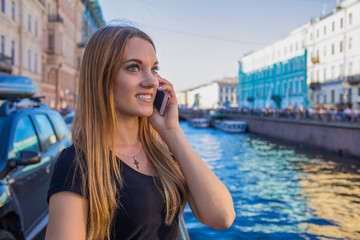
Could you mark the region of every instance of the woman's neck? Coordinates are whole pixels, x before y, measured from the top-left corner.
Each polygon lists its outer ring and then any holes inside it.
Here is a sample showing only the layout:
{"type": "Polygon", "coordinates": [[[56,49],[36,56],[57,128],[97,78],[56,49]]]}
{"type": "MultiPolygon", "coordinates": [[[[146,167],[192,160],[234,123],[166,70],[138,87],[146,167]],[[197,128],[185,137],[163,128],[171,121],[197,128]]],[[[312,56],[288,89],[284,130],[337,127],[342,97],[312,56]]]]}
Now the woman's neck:
{"type": "Polygon", "coordinates": [[[118,131],[116,137],[117,142],[116,147],[125,148],[130,148],[138,146],[139,142],[139,119],[140,118],[136,117],[135,118],[125,119],[122,118],[118,119],[118,131]]]}

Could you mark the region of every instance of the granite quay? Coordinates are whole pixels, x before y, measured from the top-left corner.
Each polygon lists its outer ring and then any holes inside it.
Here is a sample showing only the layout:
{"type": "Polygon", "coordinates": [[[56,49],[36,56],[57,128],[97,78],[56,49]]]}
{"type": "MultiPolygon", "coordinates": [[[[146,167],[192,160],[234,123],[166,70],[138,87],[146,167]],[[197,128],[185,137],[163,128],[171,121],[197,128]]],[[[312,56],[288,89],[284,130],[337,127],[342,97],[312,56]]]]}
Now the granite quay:
{"type": "Polygon", "coordinates": [[[212,118],[226,118],[246,121],[248,125],[248,131],[255,134],[301,145],[307,147],[317,148],[326,151],[332,152],[341,155],[360,157],[360,151],[358,144],[360,141],[360,122],[358,117],[354,118],[350,118],[343,116],[339,118],[335,115],[323,114],[310,114],[307,112],[279,112],[275,113],[250,111],[246,112],[236,111],[224,111],[212,112],[208,110],[180,109],[179,114],[180,119],[185,120],[198,117],[212,118]]]}

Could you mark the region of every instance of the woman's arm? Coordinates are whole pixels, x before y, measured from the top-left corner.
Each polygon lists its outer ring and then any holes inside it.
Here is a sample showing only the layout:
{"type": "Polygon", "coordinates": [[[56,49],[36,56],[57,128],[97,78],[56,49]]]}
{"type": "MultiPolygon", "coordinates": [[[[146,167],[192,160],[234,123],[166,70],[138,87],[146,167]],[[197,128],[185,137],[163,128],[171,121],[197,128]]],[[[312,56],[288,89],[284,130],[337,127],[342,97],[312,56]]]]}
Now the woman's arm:
{"type": "Polygon", "coordinates": [[[232,198],[229,192],[225,186],[208,167],[191,146],[187,140],[182,130],[180,128],[166,133],[163,137],[168,146],[181,168],[182,172],[185,177],[188,188],[188,203],[195,217],[201,222],[216,229],[222,229],[230,227],[234,220],[235,214],[232,198]]]}
{"type": "Polygon", "coordinates": [[[49,219],[47,227],[45,240],[61,240],[65,239],[70,240],[86,240],[86,231],[88,212],[88,201],[84,198],[78,194],[71,192],[62,191],[64,192],[59,192],[52,195],[49,200],[49,219]]]}
{"type": "Polygon", "coordinates": [[[159,78],[159,82],[162,87],[161,90],[167,91],[171,97],[164,117],[161,117],[158,113],[154,113],[150,118],[151,123],[157,131],[172,153],[179,164],[186,181],[188,188],[188,202],[195,216],[200,222],[217,229],[221,229],[230,227],[234,220],[235,214],[232,198],[228,190],[225,186],[208,167],[191,146],[179,125],[178,116],[178,107],[175,93],[172,84],[163,78],[159,78]]]}

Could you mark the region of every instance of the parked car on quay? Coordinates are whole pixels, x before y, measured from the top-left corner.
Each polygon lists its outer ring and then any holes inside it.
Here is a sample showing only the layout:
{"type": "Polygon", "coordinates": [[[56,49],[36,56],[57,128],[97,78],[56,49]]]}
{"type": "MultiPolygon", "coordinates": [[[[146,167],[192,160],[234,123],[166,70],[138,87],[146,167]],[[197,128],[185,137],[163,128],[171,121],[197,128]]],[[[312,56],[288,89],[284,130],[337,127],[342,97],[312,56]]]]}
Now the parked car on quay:
{"type": "Polygon", "coordinates": [[[46,196],[54,165],[62,150],[71,144],[71,135],[61,115],[41,102],[41,98],[34,96],[36,89],[29,78],[0,74],[0,192],[0,240],[25,239],[32,239],[46,226],[48,218],[48,206],[46,196]]]}
{"type": "Polygon", "coordinates": [[[75,111],[73,111],[69,113],[64,116],[63,117],[64,120],[68,128],[71,130],[71,127],[73,119],[75,115],[75,111]]]}

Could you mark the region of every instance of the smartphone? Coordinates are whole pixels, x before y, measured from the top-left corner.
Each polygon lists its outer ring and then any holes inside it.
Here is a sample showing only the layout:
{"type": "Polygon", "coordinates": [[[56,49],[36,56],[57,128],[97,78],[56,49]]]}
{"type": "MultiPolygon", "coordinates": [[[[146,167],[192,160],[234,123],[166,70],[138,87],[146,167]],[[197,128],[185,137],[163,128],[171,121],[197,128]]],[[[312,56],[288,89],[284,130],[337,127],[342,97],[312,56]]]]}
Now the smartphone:
{"type": "Polygon", "coordinates": [[[170,95],[165,91],[157,91],[154,102],[154,106],[161,116],[164,116],[165,110],[165,109],[170,98],[170,95]]]}

